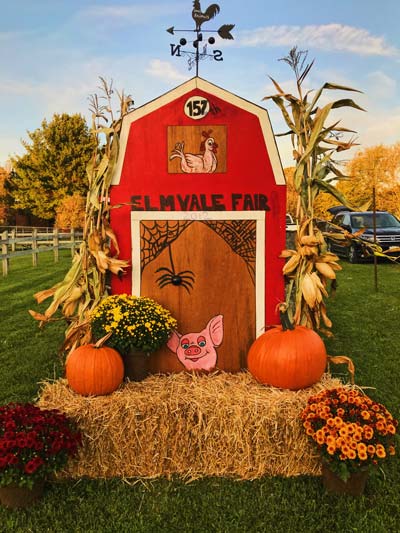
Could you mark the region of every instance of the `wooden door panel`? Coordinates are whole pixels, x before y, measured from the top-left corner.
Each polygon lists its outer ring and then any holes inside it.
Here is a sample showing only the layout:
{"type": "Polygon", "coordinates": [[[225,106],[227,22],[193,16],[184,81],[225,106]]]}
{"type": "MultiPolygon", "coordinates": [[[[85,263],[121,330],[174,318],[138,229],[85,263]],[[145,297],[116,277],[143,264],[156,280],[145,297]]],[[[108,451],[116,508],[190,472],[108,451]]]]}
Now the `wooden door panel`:
{"type": "MultiPolygon", "coordinates": [[[[202,331],[211,318],[219,314],[223,315],[224,325],[224,335],[222,343],[217,349],[217,367],[226,371],[237,371],[246,366],[246,356],[250,345],[256,337],[255,324],[255,292],[254,277],[249,262],[233,250],[223,237],[204,222],[194,221],[184,227],[183,231],[154,258],[142,255],[141,295],[151,297],[170,310],[178,321],[178,331],[183,334],[202,331]],[[174,286],[171,282],[160,288],[158,280],[166,271],[156,271],[160,268],[168,268],[176,274],[185,271],[191,271],[190,284],[174,286]]],[[[150,356],[150,368],[152,372],[171,372],[185,370],[175,355],[166,346],[150,356]]],[[[152,221],[141,221],[142,235],[155,228],[152,221]]],[[[225,221],[229,233],[235,221],[225,221]]],[[[255,230],[251,233],[255,240],[255,230]]],[[[145,241],[140,248],[145,248],[145,241]]]]}

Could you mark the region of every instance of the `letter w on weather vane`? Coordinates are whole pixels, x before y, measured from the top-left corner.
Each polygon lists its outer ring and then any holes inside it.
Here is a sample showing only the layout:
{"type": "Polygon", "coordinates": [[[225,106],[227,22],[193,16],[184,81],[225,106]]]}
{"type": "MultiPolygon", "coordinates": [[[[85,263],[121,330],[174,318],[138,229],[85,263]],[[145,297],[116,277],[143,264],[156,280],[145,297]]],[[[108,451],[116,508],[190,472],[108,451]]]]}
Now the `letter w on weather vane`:
{"type": "Polygon", "coordinates": [[[198,76],[199,66],[200,61],[207,58],[218,61],[223,61],[223,56],[221,50],[214,49],[210,54],[207,49],[207,44],[213,46],[216,41],[215,36],[210,36],[205,44],[203,40],[203,33],[217,34],[221,39],[234,40],[231,31],[235,25],[231,24],[222,25],[218,30],[202,30],[202,25],[215,17],[220,11],[220,7],[216,4],[211,4],[203,13],[199,0],[193,0],[192,17],[195,23],[195,28],[186,30],[176,29],[172,26],[165,31],[173,35],[177,32],[194,32],[197,37],[191,42],[195,50],[191,51],[181,49],[189,43],[184,37],[180,39],[179,44],[171,43],[171,56],[176,56],[180,57],[184,54],[188,59],[188,67],[190,71],[195,65],[196,71],[196,76],[198,76]],[[203,44],[203,49],[200,51],[201,44],[203,44]]]}

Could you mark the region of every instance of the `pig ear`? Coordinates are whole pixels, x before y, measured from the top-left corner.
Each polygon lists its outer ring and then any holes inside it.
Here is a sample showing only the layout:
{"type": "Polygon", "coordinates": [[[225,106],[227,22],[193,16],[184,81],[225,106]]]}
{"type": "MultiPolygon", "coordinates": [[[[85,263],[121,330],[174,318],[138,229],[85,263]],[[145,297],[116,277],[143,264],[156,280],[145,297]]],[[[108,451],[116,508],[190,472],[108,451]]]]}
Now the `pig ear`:
{"type": "Polygon", "coordinates": [[[213,345],[217,347],[222,343],[223,337],[223,315],[217,315],[212,318],[209,322],[207,326],[213,345]]]}
{"type": "Polygon", "coordinates": [[[170,337],[167,342],[167,345],[170,350],[175,353],[176,353],[179,345],[179,343],[181,336],[177,331],[173,331],[170,337]]]}

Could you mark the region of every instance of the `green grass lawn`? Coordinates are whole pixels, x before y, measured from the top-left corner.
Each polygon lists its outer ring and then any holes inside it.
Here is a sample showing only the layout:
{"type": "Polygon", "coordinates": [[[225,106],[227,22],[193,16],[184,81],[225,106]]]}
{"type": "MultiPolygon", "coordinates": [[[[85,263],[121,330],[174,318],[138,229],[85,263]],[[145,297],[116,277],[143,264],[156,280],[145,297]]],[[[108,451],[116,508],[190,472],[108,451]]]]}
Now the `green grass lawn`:
{"type": "MultiPolygon", "coordinates": [[[[324,532],[397,533],[400,529],[400,466],[397,456],[384,463],[384,468],[371,473],[364,496],[358,498],[330,496],[323,490],[320,478],[303,476],[295,478],[264,478],[253,482],[214,478],[201,480],[186,484],[180,480],[139,480],[129,484],[118,479],[66,481],[49,484],[41,501],[31,509],[14,511],[0,507],[0,533],[13,532],[55,533],[62,532],[197,532],[202,533],[227,532],[299,532],[309,533],[324,532]]],[[[399,329],[400,325],[400,265],[379,264],[379,292],[374,291],[373,264],[349,265],[343,261],[343,269],[338,276],[339,287],[336,296],[329,301],[329,315],[333,322],[334,338],[325,340],[329,355],[349,355],[356,365],[356,384],[372,388],[367,392],[388,407],[396,417],[400,417],[399,329]]],[[[66,251],[58,264],[54,264],[51,255],[41,254],[39,268],[31,268],[29,257],[12,261],[10,275],[0,280],[1,335],[0,340],[0,405],[12,401],[30,401],[38,394],[39,381],[60,376],[64,373],[56,352],[63,339],[63,323],[51,323],[43,332],[28,313],[28,309],[44,309],[47,303],[37,306],[32,295],[58,281],[69,265],[70,255],[66,251]]],[[[346,379],[348,374],[343,365],[335,365],[331,370],[346,379]]]]}

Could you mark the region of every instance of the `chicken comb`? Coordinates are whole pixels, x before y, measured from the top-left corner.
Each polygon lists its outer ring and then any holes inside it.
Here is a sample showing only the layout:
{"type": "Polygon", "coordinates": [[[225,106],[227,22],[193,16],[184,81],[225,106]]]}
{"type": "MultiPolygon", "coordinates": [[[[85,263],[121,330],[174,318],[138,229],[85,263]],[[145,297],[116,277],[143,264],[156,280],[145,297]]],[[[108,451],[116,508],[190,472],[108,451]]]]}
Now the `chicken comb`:
{"type": "Polygon", "coordinates": [[[213,130],[211,129],[207,131],[203,131],[202,133],[202,137],[203,136],[207,139],[211,134],[213,130]]]}

